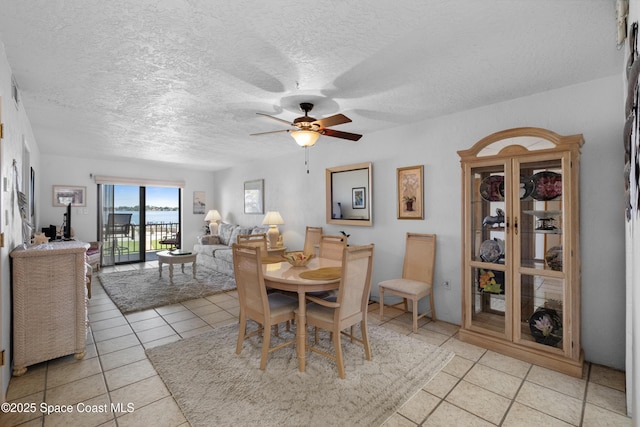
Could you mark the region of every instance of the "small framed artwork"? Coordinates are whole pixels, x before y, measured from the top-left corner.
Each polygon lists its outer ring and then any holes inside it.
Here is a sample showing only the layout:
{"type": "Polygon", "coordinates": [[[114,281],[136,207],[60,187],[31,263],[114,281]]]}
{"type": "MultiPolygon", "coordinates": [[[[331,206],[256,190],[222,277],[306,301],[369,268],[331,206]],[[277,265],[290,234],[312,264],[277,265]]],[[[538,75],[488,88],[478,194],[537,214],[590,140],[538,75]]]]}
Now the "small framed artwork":
{"type": "Polygon", "coordinates": [[[244,214],[264,214],[264,180],[261,179],[244,182],[244,214]]]}
{"type": "Polygon", "coordinates": [[[193,214],[204,214],[206,210],[206,191],[193,191],[193,214]]]}
{"type": "Polygon", "coordinates": [[[357,187],[352,189],[352,209],[366,209],[366,198],[365,187],[357,187]]]}
{"type": "Polygon", "coordinates": [[[72,207],[82,207],[86,206],[86,187],[82,186],[71,186],[53,185],[53,207],[66,207],[70,202],[72,207]]]}
{"type": "Polygon", "coordinates": [[[397,190],[398,198],[397,205],[398,219],[414,219],[419,220],[424,219],[423,186],[423,165],[415,166],[397,168],[397,190]]]}

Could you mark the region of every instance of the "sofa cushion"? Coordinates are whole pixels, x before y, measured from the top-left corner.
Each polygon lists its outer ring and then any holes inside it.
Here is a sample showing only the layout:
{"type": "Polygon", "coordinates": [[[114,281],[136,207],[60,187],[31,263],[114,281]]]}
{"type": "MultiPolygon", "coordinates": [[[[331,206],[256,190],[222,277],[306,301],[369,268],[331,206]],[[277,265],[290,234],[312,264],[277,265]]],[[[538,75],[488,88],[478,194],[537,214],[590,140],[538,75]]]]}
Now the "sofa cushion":
{"type": "Polygon", "coordinates": [[[199,237],[199,244],[202,245],[214,245],[221,244],[219,235],[204,235],[199,237]]]}
{"type": "Polygon", "coordinates": [[[234,224],[228,224],[224,223],[219,225],[218,233],[220,241],[221,244],[228,245],[230,244],[230,238],[233,231],[237,226],[234,224]]]}
{"type": "Polygon", "coordinates": [[[251,230],[249,227],[237,226],[232,232],[231,236],[230,236],[228,245],[231,246],[233,243],[237,243],[237,236],[250,234],[251,230]]]}
{"type": "Polygon", "coordinates": [[[250,234],[254,234],[252,235],[259,234],[267,234],[269,229],[269,226],[254,226],[250,234]]]}

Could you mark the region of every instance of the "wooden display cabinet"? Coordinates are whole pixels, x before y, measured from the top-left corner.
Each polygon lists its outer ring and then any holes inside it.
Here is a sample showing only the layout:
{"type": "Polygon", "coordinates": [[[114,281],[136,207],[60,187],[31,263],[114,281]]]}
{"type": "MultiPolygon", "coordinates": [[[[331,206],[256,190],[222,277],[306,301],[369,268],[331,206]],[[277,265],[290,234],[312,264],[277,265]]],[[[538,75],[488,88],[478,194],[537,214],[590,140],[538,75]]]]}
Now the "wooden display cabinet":
{"type": "Polygon", "coordinates": [[[581,378],[584,358],[580,338],[580,261],[579,238],[579,165],[580,149],[584,142],[582,135],[562,136],[541,128],[515,128],[495,133],[477,142],[472,148],[458,152],[461,159],[463,208],[462,315],[461,340],[523,360],[581,378]]]}

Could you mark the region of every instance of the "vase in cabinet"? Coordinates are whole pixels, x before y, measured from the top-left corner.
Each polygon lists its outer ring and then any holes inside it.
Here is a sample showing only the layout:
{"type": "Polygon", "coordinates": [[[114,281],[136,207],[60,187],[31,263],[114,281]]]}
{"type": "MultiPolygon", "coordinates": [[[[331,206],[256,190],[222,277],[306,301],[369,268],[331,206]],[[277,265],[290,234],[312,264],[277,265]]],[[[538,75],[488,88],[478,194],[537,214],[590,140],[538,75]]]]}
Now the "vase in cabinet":
{"type": "Polygon", "coordinates": [[[580,341],[580,262],[579,239],[579,168],[580,150],[584,142],[582,135],[562,136],[548,130],[528,127],[511,129],[495,133],[479,141],[468,150],[459,151],[462,171],[463,220],[462,293],[462,325],[459,339],[526,361],[578,377],[582,376],[584,357],[580,341]]]}

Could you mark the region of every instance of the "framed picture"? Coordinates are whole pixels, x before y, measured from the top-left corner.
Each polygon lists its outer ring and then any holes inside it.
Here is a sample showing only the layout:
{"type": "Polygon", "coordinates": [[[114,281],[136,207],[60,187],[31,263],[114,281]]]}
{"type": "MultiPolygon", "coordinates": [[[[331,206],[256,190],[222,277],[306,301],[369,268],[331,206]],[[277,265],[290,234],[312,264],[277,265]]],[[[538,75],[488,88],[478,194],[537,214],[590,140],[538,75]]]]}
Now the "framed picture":
{"type": "Polygon", "coordinates": [[[352,209],[366,209],[366,196],[365,187],[357,187],[352,189],[352,209]]]}
{"type": "Polygon", "coordinates": [[[71,186],[53,185],[53,207],[66,207],[70,202],[72,207],[82,207],[86,206],[86,187],[82,186],[71,186]]]}
{"type": "Polygon", "coordinates": [[[398,198],[397,205],[398,219],[414,219],[419,220],[424,219],[423,186],[423,165],[415,166],[397,168],[397,190],[398,198]]]}
{"type": "Polygon", "coordinates": [[[246,181],[244,184],[244,214],[264,214],[264,182],[263,178],[258,180],[246,181]]]}
{"type": "Polygon", "coordinates": [[[193,191],[193,214],[204,214],[206,210],[206,191],[193,191]]]}

